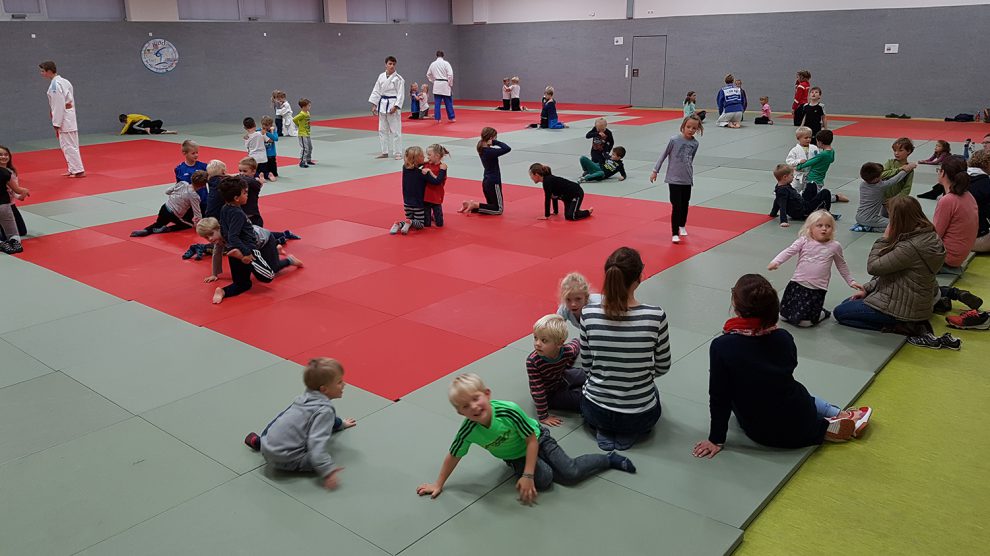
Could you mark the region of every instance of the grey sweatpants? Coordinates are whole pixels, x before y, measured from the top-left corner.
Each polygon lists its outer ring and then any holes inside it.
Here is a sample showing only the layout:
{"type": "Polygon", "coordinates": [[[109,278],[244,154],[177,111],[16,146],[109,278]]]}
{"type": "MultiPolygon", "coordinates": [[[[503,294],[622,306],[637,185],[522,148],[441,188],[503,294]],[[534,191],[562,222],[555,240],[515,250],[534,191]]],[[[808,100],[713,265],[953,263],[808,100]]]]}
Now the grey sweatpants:
{"type": "Polygon", "coordinates": [[[0,228],[2,228],[5,235],[8,240],[13,239],[19,239],[19,234],[11,203],[7,203],[0,205],[0,228]]]}

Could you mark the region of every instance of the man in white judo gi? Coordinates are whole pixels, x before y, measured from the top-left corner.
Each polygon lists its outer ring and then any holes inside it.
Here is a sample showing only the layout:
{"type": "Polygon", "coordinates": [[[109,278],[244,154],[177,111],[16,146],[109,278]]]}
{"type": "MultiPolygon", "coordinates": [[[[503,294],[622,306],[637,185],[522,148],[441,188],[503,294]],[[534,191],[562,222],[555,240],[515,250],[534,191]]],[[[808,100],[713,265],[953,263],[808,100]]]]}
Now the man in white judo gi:
{"type": "Polygon", "coordinates": [[[396,57],[388,56],[385,60],[385,71],[381,73],[376,82],[368,102],[372,104],[371,113],[379,117],[379,136],[382,153],[377,158],[388,158],[391,152],[395,159],[402,159],[401,128],[402,121],[401,114],[401,109],[404,99],[404,80],[396,71],[396,57]]]}
{"type": "Polygon", "coordinates": [[[65,175],[71,178],[80,178],[86,176],[80,153],[73,87],[69,81],[57,74],[56,64],[52,61],[45,61],[39,65],[41,75],[51,81],[47,93],[51,112],[52,124],[55,130],[69,170],[65,175]]]}
{"type": "Polygon", "coordinates": [[[444,53],[441,49],[436,52],[437,59],[430,65],[426,76],[433,85],[433,90],[435,101],[435,112],[434,117],[436,122],[440,122],[441,118],[440,108],[442,102],[445,107],[449,122],[456,122],[452,99],[453,75],[452,65],[444,59],[444,53]]]}

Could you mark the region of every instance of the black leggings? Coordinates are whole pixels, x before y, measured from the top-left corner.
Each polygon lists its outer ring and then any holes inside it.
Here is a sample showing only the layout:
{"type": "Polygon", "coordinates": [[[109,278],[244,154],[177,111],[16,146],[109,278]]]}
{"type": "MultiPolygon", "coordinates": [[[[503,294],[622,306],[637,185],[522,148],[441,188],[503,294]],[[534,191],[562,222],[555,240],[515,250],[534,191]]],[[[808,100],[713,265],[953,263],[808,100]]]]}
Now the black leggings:
{"type": "Polygon", "coordinates": [[[276,116],[275,118],[276,132],[278,137],[283,137],[283,116],[276,116]]]}
{"type": "Polygon", "coordinates": [[[520,98],[516,97],[517,98],[511,98],[510,101],[511,111],[521,111],[521,109],[520,98]]]}
{"type": "Polygon", "coordinates": [[[193,217],[193,213],[191,209],[181,218],[175,215],[163,204],[160,209],[159,213],[154,223],[144,228],[146,231],[150,232],[156,228],[163,228],[172,223],[172,226],[168,227],[168,231],[178,231],[191,228],[191,226],[182,220],[191,221],[193,217]]]}
{"type": "Polygon", "coordinates": [[[131,125],[126,134],[147,134],[149,130],[151,134],[159,134],[163,133],[163,120],[141,120],[131,125]]]}
{"type": "Polygon", "coordinates": [[[673,207],[671,218],[671,223],[672,235],[679,235],[679,227],[685,227],[687,219],[692,186],[689,184],[668,184],[670,193],[670,201],[673,207]]]}
{"type": "Polygon", "coordinates": [[[476,211],[480,214],[501,215],[504,209],[501,184],[485,180],[483,182],[483,192],[485,196],[486,202],[480,205],[476,211]]]}
{"type": "Polygon", "coordinates": [[[822,209],[829,211],[831,207],[832,194],[827,188],[818,189],[818,183],[809,182],[802,193],[806,214],[808,215],[817,210],[822,209]]]}
{"type": "Polygon", "coordinates": [[[591,215],[590,211],[580,209],[584,196],[583,193],[575,198],[567,199],[562,199],[565,205],[564,210],[565,219],[573,221],[584,219],[591,215]]]}

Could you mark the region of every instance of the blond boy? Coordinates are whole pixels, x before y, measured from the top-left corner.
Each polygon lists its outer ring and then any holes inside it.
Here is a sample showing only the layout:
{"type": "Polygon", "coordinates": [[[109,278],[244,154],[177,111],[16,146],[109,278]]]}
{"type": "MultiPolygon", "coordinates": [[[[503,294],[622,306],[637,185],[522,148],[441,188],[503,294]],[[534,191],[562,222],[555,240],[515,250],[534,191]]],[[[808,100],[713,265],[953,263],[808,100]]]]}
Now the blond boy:
{"type": "Polygon", "coordinates": [[[551,409],[579,412],[581,401],[583,397],[582,390],[586,377],[583,371],[573,368],[576,359],[580,352],[579,342],[576,338],[567,343],[568,331],[566,320],[558,314],[551,314],[540,318],[534,325],[534,351],[527,357],[526,365],[531,395],[536,406],[538,420],[544,425],[557,426],[563,423],[562,418],[550,414],[551,409]]]}

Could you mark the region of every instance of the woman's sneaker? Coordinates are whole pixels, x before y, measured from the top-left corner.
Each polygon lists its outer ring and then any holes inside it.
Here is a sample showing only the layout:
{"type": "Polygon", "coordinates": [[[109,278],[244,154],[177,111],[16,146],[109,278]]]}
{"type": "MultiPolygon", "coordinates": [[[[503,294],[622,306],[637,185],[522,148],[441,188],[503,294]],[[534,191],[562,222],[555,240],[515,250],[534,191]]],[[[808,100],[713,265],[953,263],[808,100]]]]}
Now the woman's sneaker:
{"type": "Polygon", "coordinates": [[[867,406],[857,408],[849,409],[853,416],[855,423],[855,428],[853,433],[853,437],[859,437],[862,433],[868,427],[870,418],[872,417],[873,409],[867,406]]]}
{"type": "Polygon", "coordinates": [[[12,239],[5,242],[0,243],[0,251],[1,251],[7,254],[17,254],[23,252],[23,248],[19,240],[15,239],[12,239]]]}
{"type": "Polygon", "coordinates": [[[856,427],[856,421],[849,418],[827,418],[828,424],[825,436],[825,440],[833,442],[844,442],[853,437],[856,427]]]}
{"type": "Polygon", "coordinates": [[[938,339],[941,348],[953,350],[957,351],[961,349],[961,340],[953,336],[949,333],[945,333],[940,337],[938,339]]]}
{"type": "Polygon", "coordinates": [[[909,337],[907,340],[909,344],[919,347],[922,347],[930,349],[941,349],[943,346],[939,338],[932,333],[928,333],[923,335],[909,337]]]}
{"type": "Polygon", "coordinates": [[[947,316],[946,320],[948,327],[959,329],[984,330],[990,330],[990,312],[984,311],[971,310],[958,315],[947,316]]]}

